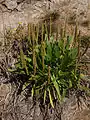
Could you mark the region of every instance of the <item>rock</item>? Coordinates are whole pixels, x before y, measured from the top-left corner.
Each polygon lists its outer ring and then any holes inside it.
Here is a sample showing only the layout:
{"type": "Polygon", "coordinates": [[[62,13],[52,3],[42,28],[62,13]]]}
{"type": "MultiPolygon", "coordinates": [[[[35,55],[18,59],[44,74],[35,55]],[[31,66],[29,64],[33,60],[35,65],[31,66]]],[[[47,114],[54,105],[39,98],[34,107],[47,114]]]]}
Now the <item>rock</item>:
{"type": "Polygon", "coordinates": [[[3,4],[8,8],[6,9],[13,10],[17,7],[17,0],[5,0],[5,2],[3,4]]]}

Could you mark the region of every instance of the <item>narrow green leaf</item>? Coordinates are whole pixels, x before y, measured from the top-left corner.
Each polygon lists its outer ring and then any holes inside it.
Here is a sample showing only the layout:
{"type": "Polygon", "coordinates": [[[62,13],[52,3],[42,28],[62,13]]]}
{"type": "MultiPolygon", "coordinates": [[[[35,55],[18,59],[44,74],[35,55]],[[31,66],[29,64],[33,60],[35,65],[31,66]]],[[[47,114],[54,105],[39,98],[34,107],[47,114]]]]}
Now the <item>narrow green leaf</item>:
{"type": "Polygon", "coordinates": [[[16,70],[8,68],[9,73],[10,72],[14,72],[16,70]]]}
{"type": "Polygon", "coordinates": [[[73,37],[71,36],[67,36],[67,40],[66,49],[69,49],[70,47],[70,45],[73,41],[73,37]]]}
{"type": "Polygon", "coordinates": [[[53,76],[51,78],[52,81],[56,90],[58,95],[59,101],[61,100],[60,90],[57,82],[56,83],[56,79],[53,73],[53,76]]]}
{"type": "Polygon", "coordinates": [[[72,82],[73,81],[69,80],[69,88],[73,87],[72,86],[72,82]]]}
{"type": "Polygon", "coordinates": [[[52,47],[49,41],[47,42],[46,51],[46,55],[47,61],[51,61],[52,59],[52,47]]]}
{"type": "Polygon", "coordinates": [[[52,53],[56,56],[53,57],[58,58],[60,57],[60,51],[58,45],[54,45],[53,50],[54,53],[52,53]]]}
{"type": "Polygon", "coordinates": [[[45,105],[46,97],[46,89],[44,92],[44,103],[45,105]]]}
{"type": "Polygon", "coordinates": [[[49,89],[48,89],[50,102],[51,106],[54,108],[53,100],[49,89]]]}
{"type": "Polygon", "coordinates": [[[31,94],[32,92],[32,98],[34,95],[34,89],[35,87],[33,85],[32,89],[31,94]]]}
{"type": "Polygon", "coordinates": [[[74,48],[70,50],[69,55],[71,58],[72,59],[76,59],[76,58],[78,54],[78,49],[76,48],[74,48]]]}
{"type": "Polygon", "coordinates": [[[25,83],[23,86],[22,90],[26,89],[26,87],[31,83],[25,83]]]}

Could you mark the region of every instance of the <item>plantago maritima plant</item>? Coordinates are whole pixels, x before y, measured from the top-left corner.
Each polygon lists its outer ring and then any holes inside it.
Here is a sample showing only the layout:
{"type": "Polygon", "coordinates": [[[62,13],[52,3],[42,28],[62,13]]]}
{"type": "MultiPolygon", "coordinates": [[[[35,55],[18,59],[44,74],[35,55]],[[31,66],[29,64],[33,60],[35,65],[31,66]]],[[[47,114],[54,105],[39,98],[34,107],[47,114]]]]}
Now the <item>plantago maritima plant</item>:
{"type": "MultiPolygon", "coordinates": [[[[18,62],[16,63],[16,67],[13,73],[23,74],[23,75],[27,76],[27,80],[23,82],[22,89],[22,90],[26,90],[28,89],[32,96],[38,98],[38,100],[43,100],[43,104],[46,104],[48,100],[52,107],[54,107],[54,101],[58,100],[60,102],[63,100],[66,95],[66,94],[69,90],[70,89],[76,89],[78,85],[79,77],[76,67],[76,62],[78,54],[78,47],[73,45],[71,46],[74,40],[74,37],[65,35],[67,33],[63,30],[61,31],[61,35],[60,39],[59,36],[56,41],[51,33],[51,24],[50,27],[50,33],[48,33],[46,21],[45,24],[42,24],[41,31],[42,31],[41,36],[41,38],[39,38],[39,26],[35,28],[35,25],[32,26],[32,29],[30,26],[29,31],[29,38],[31,38],[31,47],[30,49],[29,44],[26,43],[28,47],[27,47],[26,51],[29,51],[25,53],[26,52],[22,50],[23,48],[20,49],[20,57],[23,59],[18,59],[18,62]],[[32,32],[30,37],[30,31],[32,32]],[[22,66],[21,64],[22,62],[22,66]]],[[[50,20],[51,22],[51,17],[50,20]]]]}

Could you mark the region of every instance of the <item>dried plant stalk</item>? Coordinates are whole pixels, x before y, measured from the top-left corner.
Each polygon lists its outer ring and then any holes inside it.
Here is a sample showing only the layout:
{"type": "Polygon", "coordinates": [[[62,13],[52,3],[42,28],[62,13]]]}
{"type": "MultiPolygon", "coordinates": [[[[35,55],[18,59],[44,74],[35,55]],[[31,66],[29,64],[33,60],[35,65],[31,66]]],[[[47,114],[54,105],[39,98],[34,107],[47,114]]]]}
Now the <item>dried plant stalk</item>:
{"type": "Polygon", "coordinates": [[[31,26],[29,22],[28,27],[28,38],[30,45],[31,43],[31,26]]]}
{"type": "Polygon", "coordinates": [[[39,34],[39,23],[36,28],[36,46],[38,44],[38,40],[39,34]]]}
{"type": "Polygon", "coordinates": [[[42,37],[41,41],[43,42],[43,38],[44,32],[44,24],[42,22],[42,37]]]}
{"type": "Polygon", "coordinates": [[[51,38],[52,30],[52,21],[50,16],[50,36],[51,38]]]}
{"type": "Polygon", "coordinates": [[[34,72],[34,76],[36,73],[36,60],[35,47],[35,26],[33,24],[32,29],[32,37],[33,49],[33,64],[34,72]]]}
{"type": "Polygon", "coordinates": [[[78,32],[78,27],[77,23],[76,23],[74,35],[74,46],[77,46],[77,42],[78,32]]]}
{"type": "Polygon", "coordinates": [[[60,37],[63,38],[63,28],[61,26],[60,33],[60,37]]]}
{"type": "Polygon", "coordinates": [[[66,29],[67,25],[67,20],[65,18],[65,21],[63,33],[63,37],[66,37],[66,31],[67,27],[66,29]]]}
{"type": "Polygon", "coordinates": [[[80,30],[79,33],[77,37],[78,41],[77,39],[78,49],[78,63],[80,60],[80,55],[81,57],[80,52],[80,43],[81,45],[80,36],[80,30]]]}
{"type": "Polygon", "coordinates": [[[44,40],[41,44],[41,48],[42,58],[42,67],[44,72],[44,65],[45,67],[44,63],[45,53],[46,55],[45,47],[45,43],[44,40]]]}
{"type": "Polygon", "coordinates": [[[45,43],[43,39],[44,29],[44,25],[42,23],[42,37],[41,46],[42,58],[42,66],[44,72],[44,63],[45,51],[45,43]]]}
{"type": "Polygon", "coordinates": [[[58,27],[57,26],[56,36],[56,40],[58,40],[59,34],[59,24],[57,25],[58,27]]]}
{"type": "Polygon", "coordinates": [[[45,31],[48,36],[47,24],[45,20],[45,31]]]}

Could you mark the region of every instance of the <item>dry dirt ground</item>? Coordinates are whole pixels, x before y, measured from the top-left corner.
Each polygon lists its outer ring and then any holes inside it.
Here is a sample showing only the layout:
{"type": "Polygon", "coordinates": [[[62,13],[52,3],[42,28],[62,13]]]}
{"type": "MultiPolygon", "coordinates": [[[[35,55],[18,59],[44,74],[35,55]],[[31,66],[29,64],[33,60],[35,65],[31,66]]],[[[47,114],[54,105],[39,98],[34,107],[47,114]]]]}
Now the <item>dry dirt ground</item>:
{"type": "MultiPolygon", "coordinates": [[[[68,20],[68,25],[73,26],[74,26],[76,20],[78,20],[79,24],[79,28],[81,31],[82,35],[85,35],[90,36],[90,4],[88,4],[90,0],[1,0],[0,3],[0,43],[1,43],[3,39],[2,34],[1,32],[5,30],[6,27],[16,28],[16,27],[18,24],[18,22],[26,23],[29,22],[36,22],[39,20],[43,20],[47,12],[59,11],[60,16],[59,18],[59,22],[64,20],[65,16],[67,16],[68,20]]],[[[20,100],[24,97],[22,95],[17,98],[17,100],[15,96],[14,101],[12,101],[12,93],[14,93],[14,86],[12,86],[9,84],[4,84],[0,82],[0,116],[0,120],[90,120],[90,96],[85,96],[85,98],[81,97],[79,99],[73,94],[70,98],[66,98],[65,101],[61,106],[57,104],[57,105],[56,109],[51,109],[47,108],[47,110],[41,112],[39,107],[38,104],[38,102],[34,107],[32,101],[32,100],[30,97],[28,101],[22,101],[20,100]]],[[[88,74],[88,79],[90,82],[90,48],[89,48],[83,59],[89,62],[87,65],[88,67],[88,71],[87,76],[88,74]]],[[[4,57],[4,54],[2,53],[2,49],[0,44],[0,59],[1,61],[4,57]]],[[[0,81],[1,81],[1,75],[0,77],[0,81]]]]}

